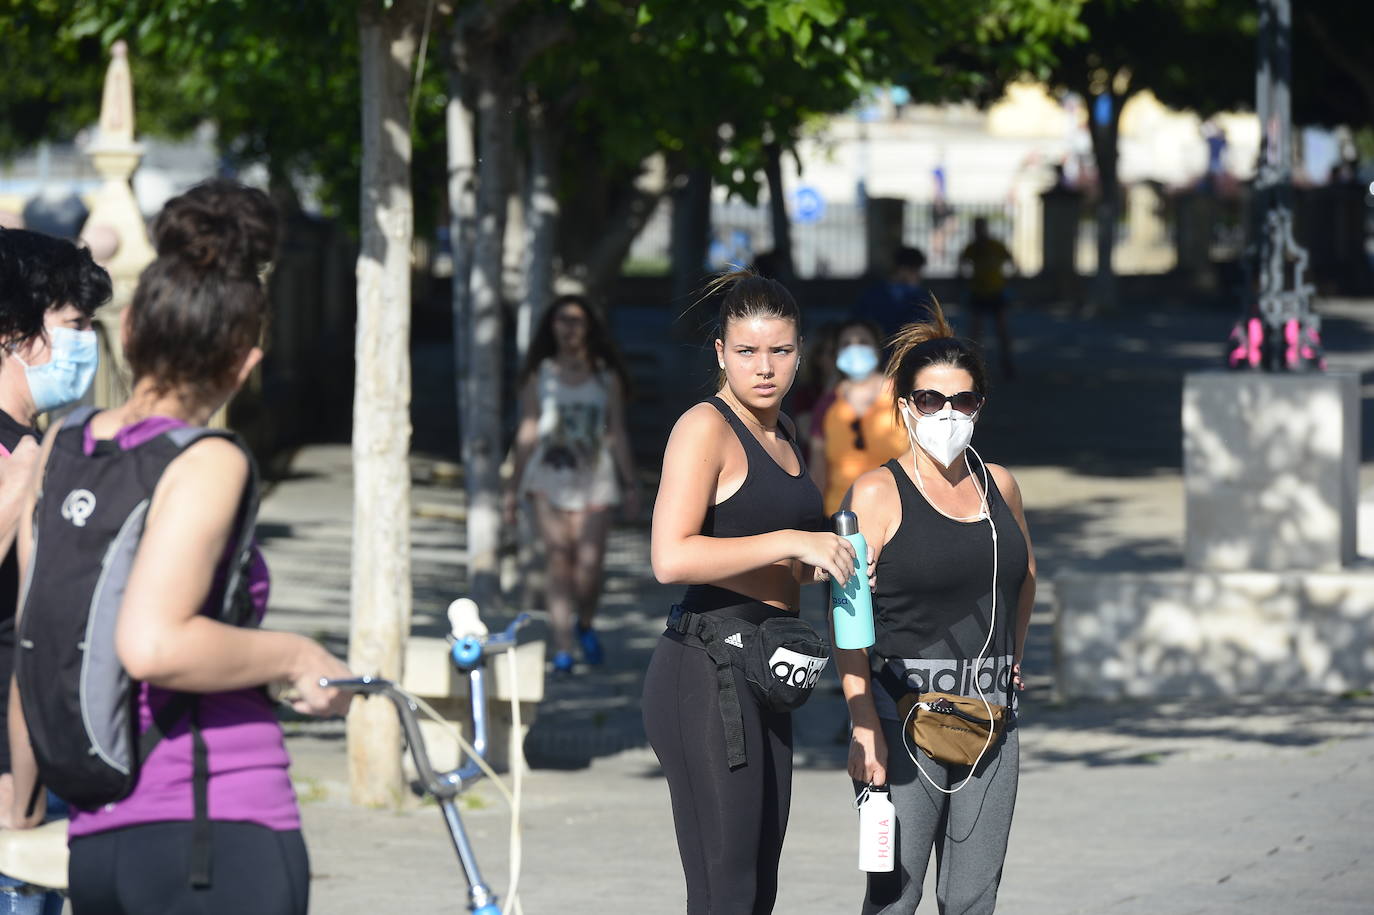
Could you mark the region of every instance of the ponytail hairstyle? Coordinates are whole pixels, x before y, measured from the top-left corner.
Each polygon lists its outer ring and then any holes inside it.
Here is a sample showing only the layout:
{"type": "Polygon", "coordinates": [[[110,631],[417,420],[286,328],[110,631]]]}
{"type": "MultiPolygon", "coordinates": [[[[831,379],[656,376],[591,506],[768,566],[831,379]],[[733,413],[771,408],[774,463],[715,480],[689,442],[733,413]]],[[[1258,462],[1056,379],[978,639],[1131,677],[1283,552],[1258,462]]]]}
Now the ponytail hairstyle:
{"type": "MultiPolygon", "coordinates": [[[[717,274],[706,287],[703,298],[723,292],[719,311],[716,338],[723,343],[731,322],[756,318],[788,320],[800,329],[800,311],[790,291],[778,280],[766,277],[748,268],[740,268],[733,271],[717,274]]],[[[717,389],[725,384],[725,373],[723,369],[718,374],[717,389]]]]}
{"type": "Polygon", "coordinates": [[[195,401],[212,400],[231,386],[246,354],[262,342],[268,315],[268,301],[260,275],[272,259],[278,228],[275,208],[265,193],[229,180],[217,179],[199,184],[168,202],[157,216],[152,235],[158,258],[143,272],[131,303],[125,351],[136,382],[151,378],[160,394],[178,390],[195,401]]]}
{"type": "Polygon", "coordinates": [[[933,299],[927,307],[928,321],[905,324],[889,342],[892,351],[885,373],[892,385],[894,399],[893,408],[898,422],[902,423],[901,408],[896,398],[906,398],[914,388],[916,377],[922,369],[931,366],[946,366],[966,370],[972,378],[975,391],[986,397],[989,391],[987,371],[982,359],[972,344],[955,336],[938,302],[933,299]]]}
{"type": "Polygon", "coordinates": [[[542,361],[556,357],[558,345],[553,326],[558,312],[569,304],[578,307],[586,318],[586,348],[593,370],[598,373],[611,372],[620,379],[621,390],[628,401],[631,389],[629,373],[614,341],[606,322],[598,311],[592,307],[586,297],[575,294],[567,294],[558,297],[546,308],[532,339],[517,379],[517,389],[522,389],[531,377],[535,375],[542,361]]]}

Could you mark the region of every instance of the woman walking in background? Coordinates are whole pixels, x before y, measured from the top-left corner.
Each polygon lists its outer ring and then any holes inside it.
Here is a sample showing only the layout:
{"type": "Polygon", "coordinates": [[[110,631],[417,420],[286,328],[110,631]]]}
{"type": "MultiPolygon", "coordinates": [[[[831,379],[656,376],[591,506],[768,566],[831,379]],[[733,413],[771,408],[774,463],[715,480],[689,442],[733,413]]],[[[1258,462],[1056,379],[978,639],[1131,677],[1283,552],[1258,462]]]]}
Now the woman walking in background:
{"type": "Polygon", "coordinates": [[[694,914],[771,913],[777,893],[777,869],[790,808],[792,761],[791,715],[763,705],[737,666],[720,667],[695,636],[705,626],[722,625],[721,642],[742,647],[740,632],[728,636],[731,622],[760,624],[797,615],[801,584],[824,579],[827,573],[847,581],[854,564],[853,547],[840,536],[825,532],[820,495],[807,475],[794,426],[779,408],[796,375],[800,346],[798,309],[790,293],[778,282],[741,270],[721,277],[712,288],[723,293],[715,351],[721,371],[718,393],[680,416],[667,443],[652,527],[652,564],[659,582],[688,586],[655,650],[644,684],[643,715],[646,732],[668,782],[679,850],[687,885],[687,911],[694,914]],[[743,749],[744,761],[731,758],[743,749]]]}
{"type": "MultiPolygon", "coordinates": [[[[112,636],[119,663],[134,682],[138,731],[164,734],[141,762],[131,794],[71,812],[69,892],[75,915],[151,915],[176,912],[305,914],[308,906],[309,869],[281,726],[262,686],[287,681],[299,693],[293,707],[312,714],[342,714],[350,697],[319,685],[322,678],[350,677],[349,669],[312,638],[255,628],[266,611],[269,583],[266,565],[255,547],[245,553],[238,534],[256,497],[250,460],[240,445],[222,436],[179,436],[202,425],[234,396],[259,361],[268,301],[258,275],[274,248],[275,214],[265,194],[227,181],[211,181],[168,201],[153,227],[157,258],[143,273],[125,317],[124,347],[133,376],[132,396],[115,409],[73,416],[48,434],[42,455],[44,494],[31,496],[20,529],[19,550],[27,597],[20,611],[18,674],[9,705],[16,822],[30,826],[28,804],[38,773],[25,714],[42,708],[32,734],[56,727],[42,684],[66,685],[67,670],[43,667],[57,651],[50,636],[61,619],[71,623],[70,590],[99,571],[98,596],[109,568],[128,568],[112,636]],[[130,521],[117,528],[121,499],[145,514],[130,566],[121,562],[130,521]],[[106,543],[85,541],[76,530],[99,531],[113,530],[106,543]],[[225,607],[245,616],[242,626],[221,621],[225,607]],[[241,576],[230,574],[242,555],[247,559],[241,576]]],[[[65,731],[82,733],[82,721],[73,720],[65,731]]]]}
{"type": "Polygon", "coordinates": [[[855,482],[850,500],[862,533],[875,554],[874,604],[877,640],[870,650],[836,650],[837,664],[853,724],[848,770],[857,787],[888,784],[897,819],[897,865],[891,873],[870,873],[862,912],[909,915],[916,911],[931,849],[936,850],[939,911],[983,915],[994,911],[1018,784],[1019,744],[1015,723],[1016,692],[1022,687],[1020,668],[1035,592],[1035,565],[1017,483],[1004,467],[985,463],[968,444],[988,391],[986,369],[971,346],[955,338],[937,304],[928,322],[906,326],[896,337],[888,374],[896,391],[895,406],[911,438],[907,452],[855,482]],[[915,697],[933,692],[975,698],[974,715],[988,719],[985,709],[1002,705],[1009,722],[999,739],[985,740],[972,766],[936,759],[903,735],[915,697]]]}
{"type": "Polygon", "coordinates": [[[837,511],[851,484],[862,474],[903,453],[908,447],[905,432],[894,418],[891,409],[891,383],[883,375],[877,327],[864,320],[851,320],[840,326],[835,365],[841,376],[832,395],[814,415],[811,430],[811,475],[822,492],[827,516],[837,511]]]}
{"type": "Polygon", "coordinates": [[[519,495],[530,497],[548,562],[546,597],[554,638],[554,673],[563,676],[573,671],[575,641],[588,665],[602,664],[605,654],[593,624],[601,593],[604,558],[613,507],[623,504],[629,518],[640,511],[638,481],[623,416],[629,377],[604,323],[582,296],[562,296],[547,309],[532,342],[520,378],[520,415],[515,444],[514,471],[505,498],[505,523],[513,525],[519,495]]]}

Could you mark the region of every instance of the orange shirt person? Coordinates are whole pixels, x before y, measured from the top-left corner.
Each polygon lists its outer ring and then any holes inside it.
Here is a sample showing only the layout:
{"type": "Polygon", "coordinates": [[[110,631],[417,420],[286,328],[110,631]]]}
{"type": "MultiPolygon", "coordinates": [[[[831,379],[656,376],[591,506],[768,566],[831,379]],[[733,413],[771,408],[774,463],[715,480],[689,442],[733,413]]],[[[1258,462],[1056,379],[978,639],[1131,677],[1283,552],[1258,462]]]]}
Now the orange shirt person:
{"type": "Polygon", "coordinates": [[[836,363],[843,376],[823,412],[819,408],[811,426],[812,477],[823,494],[826,515],[838,511],[845,494],[858,477],[906,451],[908,444],[906,433],[897,423],[891,410],[882,408],[882,403],[889,403],[892,392],[882,372],[878,333],[874,327],[864,321],[851,321],[839,330],[836,363]]]}

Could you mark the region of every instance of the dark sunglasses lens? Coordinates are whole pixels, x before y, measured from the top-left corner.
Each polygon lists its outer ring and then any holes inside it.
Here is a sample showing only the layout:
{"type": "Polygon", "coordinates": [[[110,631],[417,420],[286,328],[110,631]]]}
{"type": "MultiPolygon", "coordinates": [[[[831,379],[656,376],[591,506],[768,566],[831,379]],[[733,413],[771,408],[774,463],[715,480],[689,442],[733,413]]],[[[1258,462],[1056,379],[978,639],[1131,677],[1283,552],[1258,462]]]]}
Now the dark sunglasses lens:
{"type": "Polygon", "coordinates": [[[954,409],[967,415],[975,413],[980,407],[982,403],[982,397],[975,392],[965,391],[957,394],[950,398],[952,404],[954,409]]]}
{"type": "Polygon", "coordinates": [[[914,402],[918,412],[928,415],[936,413],[943,409],[945,399],[944,395],[932,390],[922,390],[914,393],[914,402]]]}

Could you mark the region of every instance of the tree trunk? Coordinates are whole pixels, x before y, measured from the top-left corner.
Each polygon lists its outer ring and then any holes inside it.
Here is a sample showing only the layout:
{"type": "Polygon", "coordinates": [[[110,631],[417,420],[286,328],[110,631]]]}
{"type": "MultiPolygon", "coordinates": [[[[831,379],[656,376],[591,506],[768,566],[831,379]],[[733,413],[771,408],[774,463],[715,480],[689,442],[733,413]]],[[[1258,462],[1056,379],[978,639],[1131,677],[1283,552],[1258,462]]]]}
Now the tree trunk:
{"type": "MultiPolygon", "coordinates": [[[[409,410],[411,375],[408,349],[410,330],[410,262],[413,222],[410,176],[411,146],[408,106],[409,79],[417,48],[416,17],[408,3],[398,3],[384,13],[380,3],[364,0],[359,9],[362,103],[361,237],[357,273],[356,367],[352,445],[354,492],[349,665],[354,671],[400,680],[411,615],[410,538],[409,410]]],[[[352,801],[367,806],[398,806],[403,796],[400,728],[393,706],[384,698],[355,701],[348,718],[348,753],[352,801]]]]}
{"type": "Polygon", "coordinates": [[[509,113],[512,94],[499,49],[494,47],[474,55],[477,94],[478,132],[477,217],[470,285],[470,359],[468,366],[472,396],[467,405],[463,451],[468,505],[467,518],[468,575],[469,593],[483,608],[499,603],[500,467],[503,455],[502,360],[503,355],[502,300],[503,251],[508,192],[506,167],[513,151],[513,126],[509,113]]]}
{"type": "Polygon", "coordinates": [[[781,170],[781,146],[775,141],[765,144],[765,172],[769,193],[769,208],[773,240],[774,278],[789,286],[795,277],[790,221],[786,207],[781,170]]]}
{"type": "Polygon", "coordinates": [[[469,342],[469,319],[470,281],[474,239],[475,205],[474,187],[476,162],[472,111],[468,103],[462,76],[455,67],[449,74],[449,98],[446,107],[446,141],[447,145],[449,218],[453,268],[451,283],[451,307],[460,440],[465,437],[468,406],[472,401],[469,342]]]}
{"type": "Polygon", "coordinates": [[[1097,312],[1111,312],[1117,307],[1117,287],[1113,264],[1113,256],[1121,198],[1118,174],[1118,142],[1121,111],[1127,97],[1111,93],[1112,110],[1106,124],[1098,124],[1094,119],[1090,130],[1098,175],[1099,195],[1096,208],[1097,268],[1090,300],[1097,312]]]}
{"type": "MultiPolygon", "coordinates": [[[[708,255],[711,227],[711,193],[712,179],[709,170],[700,166],[689,169],[678,181],[672,191],[671,251],[672,299],[674,309],[680,312],[693,303],[695,294],[701,285],[708,255]]],[[[689,331],[696,322],[689,322],[689,331]]]]}
{"type": "Polygon", "coordinates": [[[517,330],[517,347],[520,359],[523,363],[535,329],[553,298],[556,247],[559,214],[557,156],[553,127],[547,106],[536,97],[528,107],[529,152],[528,189],[525,213],[527,234],[525,299],[521,304],[520,319],[517,330]]]}
{"type": "Polygon", "coordinates": [[[662,198],[662,194],[632,186],[609,216],[604,219],[588,220],[585,213],[570,207],[561,221],[582,220],[573,227],[563,226],[559,231],[565,240],[575,232],[596,240],[591,249],[580,249],[581,256],[569,256],[565,245],[563,261],[565,269],[561,279],[570,287],[595,300],[604,300],[606,292],[619,276],[621,268],[635,239],[652,216],[662,198]]]}

